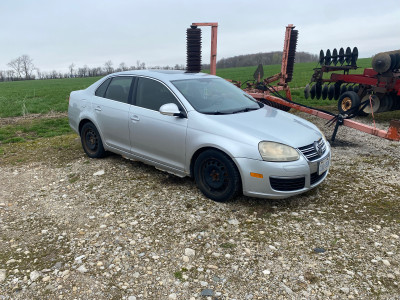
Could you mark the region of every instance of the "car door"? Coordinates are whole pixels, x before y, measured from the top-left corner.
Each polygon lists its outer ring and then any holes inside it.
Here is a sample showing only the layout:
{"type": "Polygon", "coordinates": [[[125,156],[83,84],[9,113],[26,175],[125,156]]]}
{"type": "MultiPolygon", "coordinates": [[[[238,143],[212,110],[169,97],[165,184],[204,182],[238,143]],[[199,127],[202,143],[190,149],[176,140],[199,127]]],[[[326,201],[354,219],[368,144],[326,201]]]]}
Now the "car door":
{"type": "Polygon", "coordinates": [[[187,122],[187,118],[162,115],[158,110],[163,104],[172,103],[177,104],[179,108],[183,110],[183,107],[172,92],[168,89],[166,85],[159,81],[144,77],[138,77],[134,97],[134,105],[131,106],[129,114],[130,120],[130,129],[131,149],[132,153],[145,159],[165,166],[171,169],[179,170],[179,172],[184,172],[185,168],[186,142],[187,122]]]}
{"type": "Polygon", "coordinates": [[[92,102],[92,109],[94,110],[97,126],[102,135],[103,142],[107,147],[129,153],[130,149],[129,126],[129,113],[130,103],[128,103],[132,92],[132,76],[120,76],[107,79],[96,91],[95,101],[92,102]]]}

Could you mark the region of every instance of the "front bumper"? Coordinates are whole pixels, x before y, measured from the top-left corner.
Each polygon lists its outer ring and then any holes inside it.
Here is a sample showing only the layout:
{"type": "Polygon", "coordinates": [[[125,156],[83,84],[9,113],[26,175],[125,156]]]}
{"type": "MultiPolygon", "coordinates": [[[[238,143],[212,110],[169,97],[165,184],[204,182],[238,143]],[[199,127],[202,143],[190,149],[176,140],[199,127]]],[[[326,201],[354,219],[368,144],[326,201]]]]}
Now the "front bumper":
{"type": "Polygon", "coordinates": [[[331,153],[329,145],[323,156],[317,160],[310,162],[303,155],[299,160],[292,162],[269,162],[244,158],[236,158],[236,162],[241,175],[244,195],[261,198],[281,199],[306,192],[319,185],[325,179],[328,174],[330,163],[327,170],[321,174],[318,173],[319,164],[327,158],[331,161],[331,153]],[[254,177],[250,175],[251,173],[262,174],[262,176],[254,177]]]}

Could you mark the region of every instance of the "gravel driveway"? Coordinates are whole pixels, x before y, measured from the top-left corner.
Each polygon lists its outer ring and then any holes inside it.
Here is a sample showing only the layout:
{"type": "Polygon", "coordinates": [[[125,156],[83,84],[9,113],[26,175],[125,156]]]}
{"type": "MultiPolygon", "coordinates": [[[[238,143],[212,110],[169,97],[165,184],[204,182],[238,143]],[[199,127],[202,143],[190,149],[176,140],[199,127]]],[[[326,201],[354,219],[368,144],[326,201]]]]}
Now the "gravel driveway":
{"type": "MultiPolygon", "coordinates": [[[[277,201],[240,197],[233,202],[222,204],[213,202],[202,196],[191,179],[174,177],[146,165],[113,155],[101,160],[86,158],[75,134],[23,143],[4,145],[0,158],[0,299],[272,299],[399,299],[400,267],[400,143],[388,141],[347,128],[340,128],[337,140],[332,150],[333,163],[330,174],[322,185],[308,193],[285,200],[277,201]]],[[[324,121],[307,116],[330,137],[332,129],[323,127],[324,121]]],[[[377,125],[385,128],[386,122],[377,125]]]]}

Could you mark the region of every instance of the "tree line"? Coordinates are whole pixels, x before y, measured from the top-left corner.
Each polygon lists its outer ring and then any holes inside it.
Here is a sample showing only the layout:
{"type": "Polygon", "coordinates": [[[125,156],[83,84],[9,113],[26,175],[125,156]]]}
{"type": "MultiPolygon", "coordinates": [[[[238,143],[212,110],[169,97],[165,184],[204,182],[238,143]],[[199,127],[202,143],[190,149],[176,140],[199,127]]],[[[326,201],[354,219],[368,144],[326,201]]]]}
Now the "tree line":
{"type": "MultiPolygon", "coordinates": [[[[227,58],[223,58],[217,61],[217,68],[230,68],[239,67],[256,66],[260,64],[265,65],[281,64],[282,60],[283,52],[281,51],[275,51],[271,52],[259,53],[254,54],[240,55],[232,57],[227,58]]],[[[305,52],[296,52],[295,59],[295,63],[313,62],[317,62],[319,58],[318,55],[305,52]]],[[[209,68],[209,64],[203,66],[203,68],[209,68]]]]}
{"type": "MultiPolygon", "coordinates": [[[[106,61],[102,66],[90,67],[86,64],[80,67],[72,63],[68,67],[69,72],[62,72],[54,70],[49,72],[42,72],[39,68],[34,65],[33,60],[29,55],[23,55],[10,61],[7,65],[10,69],[6,70],[0,70],[0,81],[15,81],[24,80],[47,79],[73,78],[78,77],[91,77],[104,76],[116,72],[134,70],[146,69],[146,63],[138,60],[135,65],[129,66],[122,61],[116,68],[111,60],[106,61]]],[[[181,70],[186,69],[184,65],[176,64],[174,67],[170,66],[160,66],[150,67],[153,69],[158,69],[181,70]]]]}
{"type": "MultiPolygon", "coordinates": [[[[91,77],[102,76],[116,72],[131,70],[135,70],[146,69],[146,64],[138,60],[135,66],[129,66],[122,61],[116,68],[111,60],[106,61],[103,66],[91,67],[86,65],[80,67],[72,63],[68,66],[69,72],[60,72],[55,70],[48,72],[41,72],[39,68],[34,65],[33,60],[30,56],[26,54],[10,61],[7,65],[10,69],[6,70],[0,70],[0,81],[34,80],[35,79],[56,79],[63,78],[86,77],[91,77]]],[[[236,67],[255,66],[259,64],[267,65],[280,64],[282,60],[282,51],[276,51],[272,52],[241,55],[228,58],[223,58],[217,61],[217,68],[229,68],[236,67]]],[[[312,54],[305,52],[296,52],[295,61],[299,63],[302,62],[313,62],[318,61],[318,55],[312,54]]],[[[184,64],[177,64],[174,66],[154,66],[149,69],[185,70],[184,64]]],[[[209,69],[210,64],[203,64],[202,69],[209,69]]]]}

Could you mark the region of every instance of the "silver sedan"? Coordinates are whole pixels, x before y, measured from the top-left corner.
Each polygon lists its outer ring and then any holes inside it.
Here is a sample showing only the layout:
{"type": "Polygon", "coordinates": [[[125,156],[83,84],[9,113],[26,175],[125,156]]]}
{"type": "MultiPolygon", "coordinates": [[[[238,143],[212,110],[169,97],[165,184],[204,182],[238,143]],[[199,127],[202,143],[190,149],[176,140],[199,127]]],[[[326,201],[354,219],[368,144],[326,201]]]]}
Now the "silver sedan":
{"type": "Polygon", "coordinates": [[[226,201],[242,193],[247,196],[266,198],[284,198],[305,192],[319,185],[327,176],[331,158],[330,145],[317,127],[308,121],[258,102],[240,89],[219,77],[201,73],[194,74],[177,71],[139,70],[111,74],[103,78],[84,90],[71,92],[68,112],[70,127],[79,134],[84,151],[91,158],[101,158],[109,151],[150,164],[157,168],[181,177],[192,176],[203,194],[214,201],[226,201]]]}

